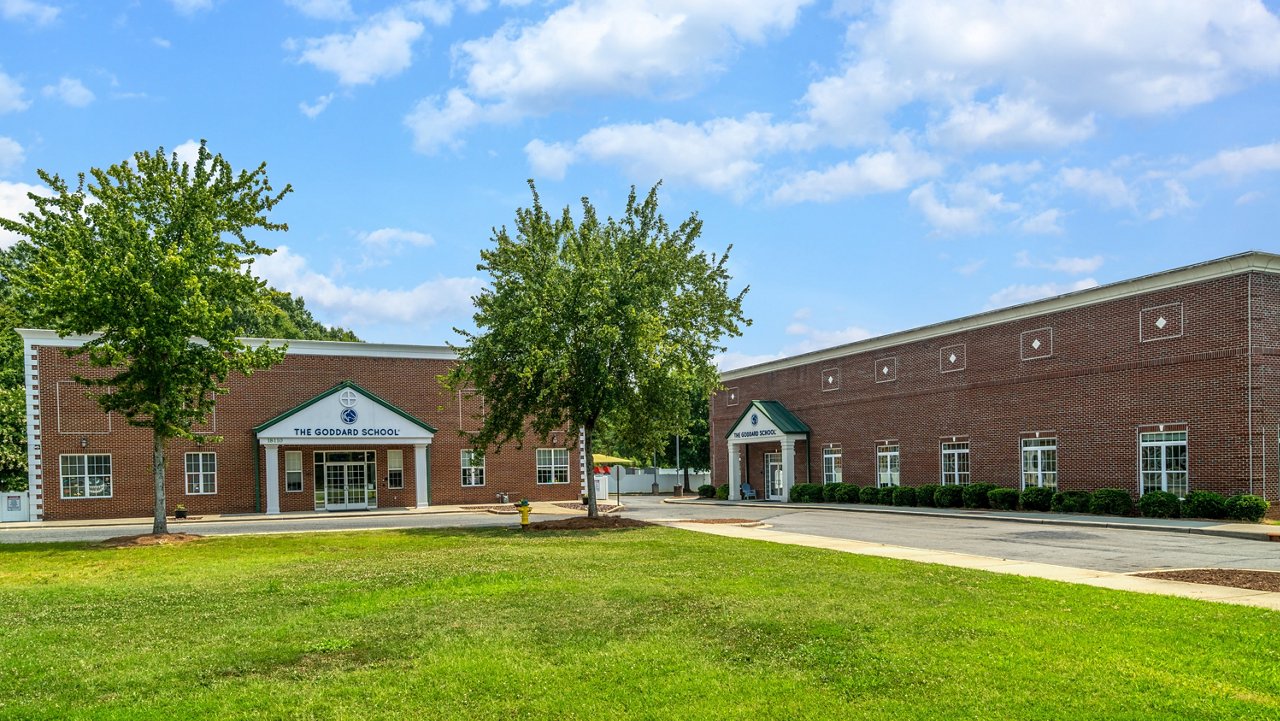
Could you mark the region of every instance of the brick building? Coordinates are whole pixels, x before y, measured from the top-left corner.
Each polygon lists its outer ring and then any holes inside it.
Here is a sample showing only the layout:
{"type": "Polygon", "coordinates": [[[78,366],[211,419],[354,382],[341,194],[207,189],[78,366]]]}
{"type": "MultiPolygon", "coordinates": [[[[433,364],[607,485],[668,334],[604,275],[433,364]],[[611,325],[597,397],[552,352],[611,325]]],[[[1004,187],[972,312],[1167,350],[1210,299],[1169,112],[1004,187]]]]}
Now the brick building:
{"type": "MultiPolygon", "coordinates": [[[[224,437],[220,443],[171,442],[166,450],[167,509],[182,503],[190,514],[275,512],[493,503],[501,492],[516,500],[570,500],[582,493],[575,439],[554,433],[547,445],[531,434],[519,449],[514,443],[488,455],[474,454],[458,431],[477,430],[484,404],[474,394],[447,392],[436,378],[455,364],[455,354],[442,347],[290,340],[284,362],[246,378],[232,375],[207,424],[195,431],[224,437]]],[[[30,486],[27,499],[30,520],[144,517],[154,513],[150,431],[128,425],[117,413],[105,414],[72,376],[92,374],[64,352],[86,338],[61,339],[51,331],[21,329],[26,367],[30,486]]]]}
{"type": "Polygon", "coordinates": [[[759,498],[786,499],[792,483],[845,481],[866,485],[990,482],[1009,487],[1046,486],[1064,490],[1120,487],[1138,495],[1151,489],[1257,493],[1276,503],[1280,466],[1280,255],[1252,252],[723,373],[724,390],[713,397],[710,414],[714,479],[737,497],[744,481],[759,498]]]}

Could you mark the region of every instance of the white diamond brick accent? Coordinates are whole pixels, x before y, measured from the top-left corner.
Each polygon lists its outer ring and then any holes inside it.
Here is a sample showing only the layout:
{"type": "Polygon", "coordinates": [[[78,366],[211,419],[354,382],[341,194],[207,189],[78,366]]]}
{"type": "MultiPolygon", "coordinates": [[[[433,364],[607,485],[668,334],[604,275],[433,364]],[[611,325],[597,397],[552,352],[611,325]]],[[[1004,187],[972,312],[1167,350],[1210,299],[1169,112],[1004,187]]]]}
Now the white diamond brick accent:
{"type": "Polygon", "coordinates": [[[1038,339],[1034,339],[1031,345],[1034,349],[1038,350],[1041,346],[1042,345],[1040,340],[1038,339]]]}

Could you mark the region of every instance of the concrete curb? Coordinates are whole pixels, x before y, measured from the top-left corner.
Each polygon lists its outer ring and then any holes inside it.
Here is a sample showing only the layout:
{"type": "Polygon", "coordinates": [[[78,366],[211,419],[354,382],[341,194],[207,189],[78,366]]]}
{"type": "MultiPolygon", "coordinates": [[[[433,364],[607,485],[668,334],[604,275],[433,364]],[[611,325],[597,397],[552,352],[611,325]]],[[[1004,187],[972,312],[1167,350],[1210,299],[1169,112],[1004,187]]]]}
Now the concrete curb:
{"type": "Polygon", "coordinates": [[[1006,522],[1106,529],[1130,530],[1212,536],[1247,540],[1280,542],[1280,527],[1261,524],[1240,524],[1220,524],[1204,526],[1188,526],[1157,523],[1137,523],[1118,518],[1114,521],[1099,521],[1056,518],[1042,518],[1004,515],[980,511],[923,511],[887,506],[883,507],[858,504],[797,503],[779,502],[743,501],[715,500],[692,498],[665,498],[663,503],[728,506],[780,508],[800,510],[825,510],[842,512],[873,513],[947,519],[990,520],[1006,522]]]}

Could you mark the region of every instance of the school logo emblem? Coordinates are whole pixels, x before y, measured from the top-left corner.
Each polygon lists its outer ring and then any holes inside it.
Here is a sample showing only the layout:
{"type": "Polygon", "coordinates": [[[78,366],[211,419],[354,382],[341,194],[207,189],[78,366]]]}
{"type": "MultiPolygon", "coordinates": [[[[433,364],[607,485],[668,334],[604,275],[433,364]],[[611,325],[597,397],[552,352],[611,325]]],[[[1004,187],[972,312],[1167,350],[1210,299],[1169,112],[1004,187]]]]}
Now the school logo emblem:
{"type": "Polygon", "coordinates": [[[358,418],[358,412],[353,408],[346,408],[341,413],[341,419],[344,424],[350,425],[356,422],[358,418]]]}
{"type": "Polygon", "coordinates": [[[753,426],[758,425],[759,419],[758,414],[753,413],[751,417],[751,423],[753,426]]]}

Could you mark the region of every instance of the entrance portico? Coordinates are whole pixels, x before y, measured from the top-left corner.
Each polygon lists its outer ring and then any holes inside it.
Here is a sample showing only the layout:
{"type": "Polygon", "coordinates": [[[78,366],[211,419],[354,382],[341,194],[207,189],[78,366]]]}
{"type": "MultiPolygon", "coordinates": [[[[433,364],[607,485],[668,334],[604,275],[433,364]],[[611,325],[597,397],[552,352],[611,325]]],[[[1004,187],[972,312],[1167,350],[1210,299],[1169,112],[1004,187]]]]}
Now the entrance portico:
{"type": "MultiPolygon", "coordinates": [[[[280,514],[281,486],[279,456],[280,446],[324,447],[313,452],[315,508],[339,511],[377,507],[378,465],[376,447],[411,446],[413,454],[413,477],[416,507],[429,506],[429,447],[437,430],[352,382],[347,381],[254,428],[258,442],[266,451],[264,469],[267,514],[280,514]]],[[[296,472],[300,484],[303,470],[286,468],[286,475],[296,472]]],[[[392,471],[389,460],[385,469],[389,478],[392,471]]]]}
{"type": "Polygon", "coordinates": [[[768,500],[787,500],[795,480],[796,441],[807,441],[810,435],[810,428],[778,402],[753,400],[727,433],[729,480],[729,499],[741,500],[743,481],[741,447],[753,443],[779,443],[780,453],[766,453],[764,498],[768,500]]]}

